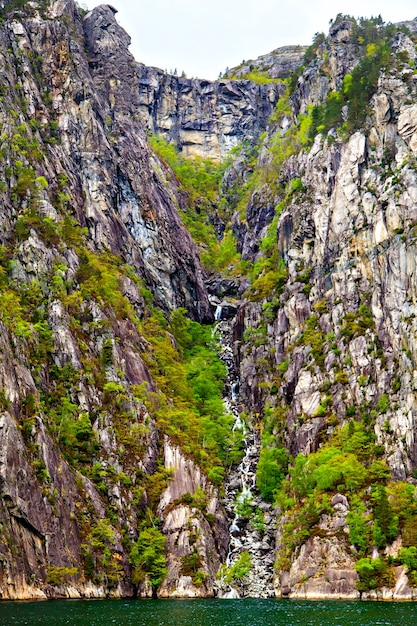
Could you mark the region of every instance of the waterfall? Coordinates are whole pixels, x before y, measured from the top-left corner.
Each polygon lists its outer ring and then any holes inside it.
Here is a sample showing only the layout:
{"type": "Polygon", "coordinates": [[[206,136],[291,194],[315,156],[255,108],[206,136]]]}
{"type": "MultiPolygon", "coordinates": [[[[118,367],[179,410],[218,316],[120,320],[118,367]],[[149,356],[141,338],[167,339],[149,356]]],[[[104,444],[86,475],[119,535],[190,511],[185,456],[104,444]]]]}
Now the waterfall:
{"type": "Polygon", "coordinates": [[[222,307],[217,306],[215,316],[217,321],[216,331],[220,338],[221,347],[219,355],[227,370],[224,403],[226,408],[234,417],[233,431],[242,432],[243,455],[238,466],[230,470],[225,479],[225,493],[224,504],[229,520],[229,547],[226,559],[226,566],[231,567],[243,552],[249,552],[252,563],[252,569],[244,586],[239,585],[239,592],[235,584],[228,584],[220,580],[218,586],[219,597],[226,598],[251,597],[274,597],[273,580],[274,549],[276,521],[272,513],[272,507],[261,500],[256,487],[256,469],[260,448],[260,437],[242,417],[243,407],[240,392],[240,379],[233,352],[233,320],[222,318],[222,307]],[[251,521],[255,514],[265,519],[265,530],[260,530],[251,521]]]}
{"type": "Polygon", "coordinates": [[[215,321],[221,321],[222,317],[222,307],[221,305],[217,305],[216,307],[215,314],[215,321]]]}

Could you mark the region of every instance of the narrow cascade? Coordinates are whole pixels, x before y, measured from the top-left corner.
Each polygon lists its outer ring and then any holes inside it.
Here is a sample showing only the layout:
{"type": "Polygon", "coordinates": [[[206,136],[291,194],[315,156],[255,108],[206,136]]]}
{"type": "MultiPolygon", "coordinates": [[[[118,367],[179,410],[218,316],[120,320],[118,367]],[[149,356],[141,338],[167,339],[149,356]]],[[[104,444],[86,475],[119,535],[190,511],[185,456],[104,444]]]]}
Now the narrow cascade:
{"type": "Polygon", "coordinates": [[[244,408],[240,394],[240,381],[233,351],[233,319],[221,320],[221,312],[217,327],[221,345],[220,356],[227,369],[226,394],[224,398],[225,405],[235,419],[233,429],[242,431],[244,454],[240,464],[229,472],[225,479],[225,492],[224,505],[229,518],[229,528],[230,542],[226,563],[228,567],[233,566],[244,551],[249,553],[252,565],[250,572],[243,582],[238,584],[219,581],[218,586],[219,596],[224,598],[237,597],[274,597],[273,578],[276,519],[271,505],[262,501],[256,489],[256,469],[260,451],[260,435],[241,418],[244,408]]]}
{"type": "Polygon", "coordinates": [[[215,321],[220,321],[222,318],[222,307],[223,306],[219,305],[216,307],[215,314],[215,321]]]}

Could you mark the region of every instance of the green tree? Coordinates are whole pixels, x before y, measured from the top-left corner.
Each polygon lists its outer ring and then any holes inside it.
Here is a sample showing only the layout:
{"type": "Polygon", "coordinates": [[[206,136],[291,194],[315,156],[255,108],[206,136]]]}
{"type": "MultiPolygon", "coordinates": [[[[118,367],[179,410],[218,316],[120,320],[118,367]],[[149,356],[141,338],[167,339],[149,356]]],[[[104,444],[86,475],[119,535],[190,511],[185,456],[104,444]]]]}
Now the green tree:
{"type": "Polygon", "coordinates": [[[146,528],[140,532],[138,539],[133,546],[130,555],[130,562],[132,566],[132,581],[135,586],[148,580],[155,594],[168,572],[166,565],[165,551],[166,537],[155,527],[146,528]]]}
{"type": "Polygon", "coordinates": [[[252,565],[252,561],[249,552],[243,551],[239,556],[235,563],[229,568],[225,576],[225,580],[227,583],[240,582],[248,575],[251,569],[252,565]]]}
{"type": "Polygon", "coordinates": [[[272,502],[274,493],[280,486],[286,474],[288,463],[288,452],[283,448],[262,448],[256,472],[256,480],[257,486],[263,498],[267,501],[272,502]]]}
{"type": "Polygon", "coordinates": [[[374,523],[374,544],[381,549],[385,547],[387,543],[393,541],[396,537],[398,533],[398,517],[395,516],[389,503],[385,486],[379,484],[373,486],[371,497],[371,501],[373,505],[374,523]]]}

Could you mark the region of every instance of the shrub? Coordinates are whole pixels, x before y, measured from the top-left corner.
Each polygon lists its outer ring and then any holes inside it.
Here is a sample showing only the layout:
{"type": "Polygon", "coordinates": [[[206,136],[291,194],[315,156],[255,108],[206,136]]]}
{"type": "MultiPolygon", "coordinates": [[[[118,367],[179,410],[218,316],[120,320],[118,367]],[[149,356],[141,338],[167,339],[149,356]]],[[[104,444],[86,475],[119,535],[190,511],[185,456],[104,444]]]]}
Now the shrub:
{"type": "Polygon", "coordinates": [[[159,587],[166,576],[168,572],[166,565],[165,550],[166,537],[155,527],[143,529],[139,534],[138,539],[133,545],[130,555],[130,562],[132,566],[132,581],[135,586],[147,579],[151,585],[154,591],[159,587]]]}
{"type": "Polygon", "coordinates": [[[235,563],[228,569],[226,573],[224,578],[225,582],[229,583],[242,582],[248,575],[252,567],[252,561],[249,552],[243,551],[239,556],[235,563]]]}
{"type": "Polygon", "coordinates": [[[54,586],[64,584],[69,582],[71,578],[77,575],[78,571],[78,567],[72,567],[58,566],[50,565],[47,570],[47,574],[46,583],[54,586]]]}
{"type": "Polygon", "coordinates": [[[181,574],[186,576],[190,576],[194,577],[194,576],[200,568],[202,563],[201,562],[201,558],[196,548],[190,553],[191,554],[186,555],[181,558],[181,574]]]}
{"type": "Polygon", "coordinates": [[[366,514],[365,507],[362,502],[359,501],[351,507],[351,509],[348,513],[346,520],[349,528],[349,539],[352,545],[354,545],[360,556],[364,556],[370,547],[371,543],[370,539],[371,531],[369,524],[369,518],[366,514]]]}
{"type": "Polygon", "coordinates": [[[402,548],[399,550],[397,560],[402,564],[406,566],[409,572],[413,571],[417,571],[417,547],[413,546],[406,548],[402,548]]]}
{"type": "Polygon", "coordinates": [[[274,493],[280,486],[282,481],[285,477],[288,464],[288,452],[283,448],[262,448],[259,459],[256,472],[256,485],[265,501],[273,502],[274,493]]]}
{"type": "Polygon", "coordinates": [[[384,559],[377,558],[373,559],[367,558],[362,558],[357,561],[355,565],[355,569],[358,573],[359,579],[356,584],[358,591],[363,592],[382,587],[383,586],[391,586],[393,582],[392,570],[384,559]]]}
{"type": "Polygon", "coordinates": [[[378,484],[373,486],[371,496],[371,501],[373,506],[374,524],[374,529],[373,533],[374,543],[380,549],[384,548],[386,544],[392,542],[396,537],[398,533],[398,517],[394,515],[388,500],[387,492],[385,486],[378,484]]]}

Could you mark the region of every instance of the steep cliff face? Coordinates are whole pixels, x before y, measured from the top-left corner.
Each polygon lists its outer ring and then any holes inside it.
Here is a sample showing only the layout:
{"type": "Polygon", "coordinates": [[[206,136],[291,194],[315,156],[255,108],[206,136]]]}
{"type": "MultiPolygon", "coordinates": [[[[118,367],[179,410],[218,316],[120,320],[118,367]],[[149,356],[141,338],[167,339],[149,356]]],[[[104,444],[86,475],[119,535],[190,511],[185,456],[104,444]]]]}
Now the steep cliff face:
{"type": "MultiPolygon", "coordinates": [[[[280,175],[284,184],[295,180],[298,189],[289,193],[281,206],[276,225],[276,239],[288,273],[276,318],[269,321],[267,331],[274,339],[276,365],[284,360],[289,346],[293,346],[289,368],[284,374],[288,398],[295,403],[294,421],[301,411],[312,417],[320,403],[320,393],[309,386],[317,372],[303,370],[302,364],[312,349],[297,342],[306,320],[313,314],[318,318],[318,332],[335,332],[335,342],[344,337],[352,340],[347,347],[352,364],[348,364],[360,376],[367,372],[372,383],[356,389],[352,379],[340,402],[346,407],[360,399],[364,401],[383,394],[390,379],[397,373],[394,364],[401,363],[401,387],[395,393],[405,392],[400,401],[402,415],[408,414],[408,375],[403,353],[413,352],[410,342],[412,318],[409,308],[413,303],[414,214],[415,182],[413,137],[415,132],[414,111],[415,83],[412,72],[407,73],[409,59],[413,64],[416,57],[414,45],[408,37],[402,34],[392,42],[399,64],[403,63],[405,78],[398,78],[398,69],[381,75],[371,103],[366,132],[359,130],[342,142],[331,129],[327,137],[318,134],[311,149],[292,156],[282,167],[280,175]],[[363,333],[353,328],[351,338],[347,329],[341,334],[348,312],[356,311],[366,298],[372,320],[362,322],[363,333]],[[381,362],[365,354],[367,342],[375,339],[381,343],[383,355],[381,362]],[[399,60],[405,51],[408,60],[399,60]]],[[[248,209],[248,228],[241,236],[241,247],[245,254],[252,257],[268,227],[265,221],[266,205],[259,212],[250,205],[248,209]]],[[[392,460],[397,477],[402,478],[409,474],[416,461],[414,446],[410,438],[403,453],[408,457],[399,466],[392,460]]],[[[246,325],[254,328],[265,319],[257,303],[246,304],[246,325]]],[[[341,353],[326,357],[327,376],[346,356],[343,349],[341,353]]],[[[312,440],[298,441],[294,450],[310,451],[315,447],[313,434],[312,440]]],[[[296,107],[306,80],[302,76],[293,100],[296,107]]],[[[246,397],[256,406],[256,391],[251,388],[246,397]]],[[[283,200],[281,187],[273,200],[283,200]]],[[[244,380],[257,387],[256,381],[244,376],[244,380]]],[[[356,320],[368,314],[362,309],[356,320]]],[[[260,346],[259,360],[266,348],[260,346]]],[[[399,459],[398,449],[391,459],[399,459]]],[[[344,414],[341,407],[336,415],[344,414]]],[[[337,67],[335,75],[343,72],[337,67]]],[[[410,437],[414,429],[410,423],[410,437]]]]}
{"type": "MultiPolygon", "coordinates": [[[[182,411],[188,410],[188,419],[196,420],[175,339],[168,332],[164,317],[180,307],[186,308],[194,320],[209,322],[213,318],[196,249],[178,214],[184,200],[147,143],[144,129],[136,117],[139,104],[136,65],[127,49],[129,38],[114,20],[114,10],[105,4],[83,17],[73,0],[19,5],[11,1],[2,9],[1,46],[1,248],[1,324],[0,513],[0,596],[4,598],[153,594],[165,576],[165,539],[159,528],[175,514],[166,495],[158,512],[158,504],[172,473],[163,444],[164,427],[156,423],[163,412],[175,411],[173,380],[162,394],[166,371],[175,362],[177,382],[182,375],[182,411]],[[146,564],[143,555],[149,543],[160,547],[146,564]],[[160,572],[150,572],[159,555],[160,572]]],[[[192,532],[191,522],[195,517],[201,525],[201,565],[195,593],[209,594],[217,562],[225,552],[227,539],[221,522],[207,523],[201,511],[223,519],[216,488],[200,479],[187,486],[192,495],[200,484],[210,495],[206,510],[201,502],[198,510],[187,497],[182,507],[184,543],[192,532]]],[[[183,443],[181,419],[177,419],[177,458],[183,443]]],[[[196,448],[189,444],[183,462],[192,464],[196,448]]],[[[176,582],[168,587],[174,594],[176,582]]]]}
{"type": "Polygon", "coordinates": [[[245,224],[235,215],[235,227],[244,257],[257,260],[257,268],[236,326],[241,372],[241,390],[253,413],[263,412],[264,458],[271,458],[272,450],[287,450],[296,460],[290,463],[290,473],[278,489],[279,529],[277,537],[276,592],[297,597],[348,596],[412,597],[414,592],[404,584],[404,568],[388,569],[387,555],[403,558],[402,546],[409,550],[413,544],[405,529],[415,520],[413,512],[402,515],[394,496],[404,490],[415,502],[416,414],[414,377],[415,223],[416,174],[415,169],[415,44],[406,33],[390,30],[385,44],[390,56],[379,57],[371,46],[363,57],[353,20],[340,19],[331,27],[329,37],[317,45],[315,57],[302,73],[288,102],[269,130],[269,137],[260,153],[258,172],[273,170],[253,194],[247,208],[245,224]],[[366,99],[363,110],[341,93],[353,93],[351,86],[374,53],[373,64],[380,63],[373,88],[362,78],[366,99]],[[310,119],[313,126],[317,117],[323,122],[309,149],[303,149],[299,121],[310,119]],[[370,584],[363,569],[368,566],[376,578],[370,584]],[[328,496],[343,487],[341,496],[329,503],[328,496]],[[383,518],[393,524],[379,535],[383,518]],[[399,541],[392,550],[390,545],[398,535],[399,541]]]}
{"type": "Polygon", "coordinates": [[[51,4],[50,13],[60,19],[41,19],[38,15],[23,22],[18,14],[11,14],[3,29],[3,49],[15,51],[11,59],[15,67],[3,67],[4,83],[8,90],[3,102],[3,115],[6,120],[12,110],[19,114],[15,126],[33,119],[26,141],[35,143],[47,139],[47,158],[36,166],[36,174],[45,174],[49,184],[57,186],[57,177],[61,171],[67,176],[71,205],[82,226],[87,225],[94,244],[121,252],[125,260],[137,266],[152,289],[159,303],[170,308],[185,306],[199,319],[210,318],[198,261],[188,234],[182,226],[175,207],[179,205],[174,190],[167,185],[160,167],[151,158],[143,130],[134,118],[135,92],[128,69],[134,62],[127,50],[128,37],[115,23],[113,10],[107,6],[101,7],[82,23],[73,3],[57,2],[51,4]],[[101,72],[106,74],[106,84],[97,78],[95,86],[91,69],[96,51],[92,42],[95,35],[101,52],[101,72]],[[112,84],[124,84],[125,93],[111,93],[112,84]],[[86,31],[86,46],[92,45],[90,56],[85,55],[83,26],[86,31]],[[109,112],[116,95],[118,104],[109,112]]]}
{"type": "Polygon", "coordinates": [[[249,81],[221,80],[212,82],[169,75],[158,69],[138,64],[137,69],[139,88],[138,114],[145,128],[164,137],[178,146],[186,156],[200,156],[217,160],[225,158],[232,149],[245,140],[254,144],[265,129],[268,120],[280,95],[284,90],[283,85],[271,82],[262,86],[249,81]]]}

